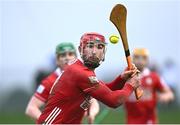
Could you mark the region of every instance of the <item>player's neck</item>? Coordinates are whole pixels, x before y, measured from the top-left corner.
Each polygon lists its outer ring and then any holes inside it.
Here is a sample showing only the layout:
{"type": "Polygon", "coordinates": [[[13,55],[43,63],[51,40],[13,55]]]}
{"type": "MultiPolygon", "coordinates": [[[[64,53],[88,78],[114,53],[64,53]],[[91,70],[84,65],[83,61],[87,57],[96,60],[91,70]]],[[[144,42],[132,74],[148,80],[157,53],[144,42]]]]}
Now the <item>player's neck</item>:
{"type": "Polygon", "coordinates": [[[82,64],[90,70],[94,71],[96,69],[94,68],[93,68],[86,66],[83,59],[82,58],[78,59],[82,62],[82,64]]]}
{"type": "Polygon", "coordinates": [[[87,66],[88,69],[94,71],[96,69],[88,67],[87,66]]]}
{"type": "Polygon", "coordinates": [[[60,70],[63,71],[65,66],[59,66],[60,70]]]}
{"type": "Polygon", "coordinates": [[[83,61],[83,65],[89,69],[90,70],[94,71],[96,69],[91,67],[90,67],[84,64],[84,63],[83,61]]]}

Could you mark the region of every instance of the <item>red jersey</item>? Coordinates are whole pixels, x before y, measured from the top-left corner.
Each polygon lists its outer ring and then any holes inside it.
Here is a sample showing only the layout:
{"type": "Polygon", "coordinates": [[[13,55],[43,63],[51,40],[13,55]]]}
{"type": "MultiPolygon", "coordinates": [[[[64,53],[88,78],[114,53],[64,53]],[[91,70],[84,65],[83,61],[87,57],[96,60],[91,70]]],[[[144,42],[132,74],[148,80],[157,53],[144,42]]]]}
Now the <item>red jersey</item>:
{"type": "Polygon", "coordinates": [[[90,104],[90,100],[91,96],[104,103],[111,107],[115,107],[119,106],[120,101],[125,100],[133,91],[133,89],[131,85],[127,84],[124,85],[124,80],[123,82],[120,76],[118,77],[112,82],[106,86],[105,84],[97,79],[95,74],[94,71],[90,70],[86,67],[83,64],[80,60],[77,60],[76,62],[66,68],[61,76],[61,77],[57,83],[54,87],[52,92],[49,97],[47,104],[44,109],[40,117],[37,121],[38,124],[67,124],[74,123],[79,124],[81,121],[83,117],[84,113],[88,108],[90,104]],[[118,89],[122,89],[123,90],[118,90],[118,89]]]}
{"type": "Polygon", "coordinates": [[[62,75],[61,74],[61,72],[60,68],[57,68],[56,70],[44,79],[43,79],[41,83],[38,87],[34,95],[34,96],[44,102],[46,102],[48,99],[48,97],[53,85],[57,82],[54,82],[57,80],[58,76],[62,75]]]}
{"type": "Polygon", "coordinates": [[[164,85],[165,85],[163,81],[164,80],[161,80],[157,73],[153,72],[150,72],[150,70],[146,69],[140,74],[141,85],[143,86],[141,86],[144,92],[142,97],[137,101],[133,93],[125,104],[125,108],[127,117],[127,123],[130,124],[146,124],[157,123],[156,111],[157,97],[157,91],[163,91],[164,85]]]}

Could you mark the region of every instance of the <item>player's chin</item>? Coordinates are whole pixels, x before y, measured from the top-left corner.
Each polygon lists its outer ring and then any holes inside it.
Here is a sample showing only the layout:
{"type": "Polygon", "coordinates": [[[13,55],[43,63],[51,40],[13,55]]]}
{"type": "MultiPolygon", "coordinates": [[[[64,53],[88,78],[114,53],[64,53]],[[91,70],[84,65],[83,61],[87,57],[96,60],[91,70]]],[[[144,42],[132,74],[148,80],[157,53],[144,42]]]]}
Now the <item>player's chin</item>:
{"type": "Polygon", "coordinates": [[[94,56],[90,56],[88,59],[89,61],[93,63],[94,62],[95,63],[99,63],[100,61],[100,59],[98,57],[94,56]]]}
{"type": "Polygon", "coordinates": [[[100,61],[98,60],[88,60],[84,61],[85,66],[86,66],[91,69],[95,69],[96,68],[100,65],[100,61]]]}

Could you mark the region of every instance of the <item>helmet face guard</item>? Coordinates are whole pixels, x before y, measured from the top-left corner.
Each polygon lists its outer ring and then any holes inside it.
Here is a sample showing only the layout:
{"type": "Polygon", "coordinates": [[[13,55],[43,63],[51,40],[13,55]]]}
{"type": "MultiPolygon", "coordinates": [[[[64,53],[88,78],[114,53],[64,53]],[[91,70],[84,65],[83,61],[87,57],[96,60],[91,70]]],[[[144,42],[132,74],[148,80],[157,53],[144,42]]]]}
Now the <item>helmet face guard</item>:
{"type": "Polygon", "coordinates": [[[102,62],[103,61],[104,61],[105,56],[106,44],[104,36],[96,33],[86,33],[88,34],[84,34],[81,38],[80,45],[81,53],[80,51],[81,56],[84,61],[85,66],[87,66],[89,68],[94,69],[99,66],[102,62]],[[89,52],[90,53],[86,52],[88,53],[84,53],[84,50],[86,46],[90,46],[92,45],[98,47],[96,48],[101,48],[102,46],[103,50],[103,54],[101,55],[102,57],[100,58],[96,56],[89,52]]]}

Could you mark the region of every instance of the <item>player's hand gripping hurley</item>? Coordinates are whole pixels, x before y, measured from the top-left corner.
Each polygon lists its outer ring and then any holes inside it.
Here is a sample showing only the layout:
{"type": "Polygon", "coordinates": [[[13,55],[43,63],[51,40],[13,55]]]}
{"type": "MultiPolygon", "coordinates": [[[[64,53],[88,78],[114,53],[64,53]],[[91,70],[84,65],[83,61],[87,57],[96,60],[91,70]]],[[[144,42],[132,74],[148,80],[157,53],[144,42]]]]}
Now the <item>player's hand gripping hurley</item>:
{"type": "MultiPolygon", "coordinates": [[[[118,31],[121,37],[124,49],[127,62],[129,70],[130,69],[132,68],[132,64],[130,54],[128,43],[127,37],[126,26],[126,19],[127,11],[125,7],[126,6],[120,5],[122,4],[117,4],[112,10],[110,16],[110,21],[114,24],[118,31]]],[[[139,88],[138,88],[136,89],[135,90],[135,94],[137,101],[143,94],[143,90],[139,88]]]]}

